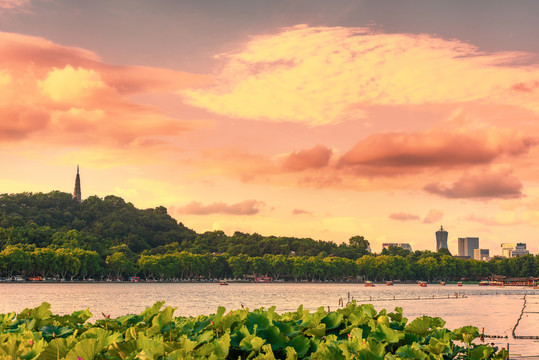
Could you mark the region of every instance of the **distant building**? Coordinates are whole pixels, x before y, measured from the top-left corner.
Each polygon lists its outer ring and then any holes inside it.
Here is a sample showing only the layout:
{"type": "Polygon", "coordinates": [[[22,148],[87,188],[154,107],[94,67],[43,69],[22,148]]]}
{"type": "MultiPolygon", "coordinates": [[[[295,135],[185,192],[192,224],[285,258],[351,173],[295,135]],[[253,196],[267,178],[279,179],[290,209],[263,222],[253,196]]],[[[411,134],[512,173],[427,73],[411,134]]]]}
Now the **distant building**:
{"type": "Polygon", "coordinates": [[[398,247],[402,248],[406,250],[412,251],[412,247],[407,243],[383,243],[382,245],[384,249],[389,249],[390,246],[398,247]]]}
{"type": "Polygon", "coordinates": [[[506,258],[517,257],[527,255],[529,254],[529,250],[526,250],[526,244],[524,243],[502,243],[501,246],[502,253],[502,257],[508,257],[506,258]]]}
{"type": "Polygon", "coordinates": [[[442,225],[440,229],[441,230],[436,231],[436,251],[440,250],[442,248],[448,249],[447,241],[448,237],[448,232],[442,228],[444,227],[442,225]]]}
{"type": "Polygon", "coordinates": [[[79,167],[77,164],[77,172],[75,182],[75,186],[74,190],[73,199],[77,200],[80,204],[81,202],[82,197],[81,194],[81,188],[79,171],[79,167]]]}
{"type": "Polygon", "coordinates": [[[481,249],[477,248],[479,249],[474,249],[474,259],[476,260],[487,261],[490,259],[489,250],[490,249],[481,249]]]}
{"type": "Polygon", "coordinates": [[[458,256],[467,256],[471,258],[474,258],[474,251],[479,248],[479,238],[475,237],[468,237],[464,238],[458,238],[458,256]]]}

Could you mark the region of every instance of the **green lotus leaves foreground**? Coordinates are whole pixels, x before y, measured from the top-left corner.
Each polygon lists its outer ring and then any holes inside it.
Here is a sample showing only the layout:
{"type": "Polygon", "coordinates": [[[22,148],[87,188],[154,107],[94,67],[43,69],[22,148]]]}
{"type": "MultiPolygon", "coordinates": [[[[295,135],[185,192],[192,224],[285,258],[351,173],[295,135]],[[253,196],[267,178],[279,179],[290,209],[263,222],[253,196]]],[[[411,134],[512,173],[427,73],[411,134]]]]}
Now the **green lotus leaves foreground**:
{"type": "Polygon", "coordinates": [[[243,309],[228,312],[221,306],[214,315],[193,317],[174,317],[175,308],[163,306],[164,302],[158,302],[138,315],[125,315],[115,319],[105,314],[93,324],[87,321],[93,316],[88,310],[77,311],[70,315],[55,315],[50,310],[50,304],[44,303],[34,309],[25,309],[19,314],[0,314],[0,359],[75,360],[110,359],[162,359],[166,360],[185,359],[333,359],[337,360],[358,359],[390,360],[405,359],[505,359],[508,352],[483,344],[474,344],[478,335],[477,327],[467,326],[451,331],[443,327],[445,323],[441,318],[422,316],[408,323],[400,307],[390,314],[385,310],[377,312],[372,305],[359,305],[354,302],[343,308],[333,312],[326,312],[322,307],[313,313],[300,306],[297,311],[278,315],[274,308],[253,310],[243,309]]]}

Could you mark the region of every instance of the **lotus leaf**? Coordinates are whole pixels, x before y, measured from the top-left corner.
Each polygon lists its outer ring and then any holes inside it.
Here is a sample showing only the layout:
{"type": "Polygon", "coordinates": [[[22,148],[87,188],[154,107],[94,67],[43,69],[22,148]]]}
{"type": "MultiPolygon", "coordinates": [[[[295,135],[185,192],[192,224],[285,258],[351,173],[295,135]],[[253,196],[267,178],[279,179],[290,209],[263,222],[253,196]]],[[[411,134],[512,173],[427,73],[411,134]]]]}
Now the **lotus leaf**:
{"type": "Polygon", "coordinates": [[[48,346],[46,346],[44,350],[39,354],[38,360],[55,360],[59,359],[64,358],[68,350],[67,343],[66,339],[62,338],[55,338],[49,342],[48,346]]]}
{"type": "Polygon", "coordinates": [[[288,345],[294,349],[297,354],[298,358],[303,358],[308,352],[310,348],[310,343],[309,339],[304,336],[301,335],[296,337],[291,340],[290,341],[288,345]]]}
{"type": "Polygon", "coordinates": [[[411,359],[422,360],[428,358],[428,355],[421,350],[419,344],[415,343],[411,345],[406,345],[401,347],[397,349],[396,354],[402,359],[411,359]]]}
{"type": "Polygon", "coordinates": [[[297,360],[299,355],[297,354],[296,350],[292,347],[288,347],[284,350],[286,350],[286,359],[284,360],[297,360]]]}
{"type": "Polygon", "coordinates": [[[391,320],[400,323],[406,323],[407,319],[403,317],[403,308],[401,307],[396,307],[394,310],[394,312],[388,314],[389,318],[391,318],[391,320]]]}
{"type": "Polygon", "coordinates": [[[489,346],[483,345],[479,345],[474,349],[470,352],[469,357],[470,360],[485,360],[490,358],[490,357],[494,352],[494,350],[489,346]]]}
{"type": "Polygon", "coordinates": [[[257,333],[258,336],[264,339],[267,343],[271,344],[272,350],[276,351],[285,348],[288,343],[287,337],[283,335],[280,331],[278,327],[272,325],[265,329],[257,333]]]}
{"type": "Polygon", "coordinates": [[[337,328],[342,324],[343,319],[343,315],[339,313],[335,312],[334,312],[327,314],[321,321],[326,324],[326,329],[330,329],[329,330],[337,328]]]}
{"type": "Polygon", "coordinates": [[[55,338],[64,338],[72,334],[75,330],[69,327],[60,327],[52,326],[48,325],[50,326],[44,326],[40,328],[39,329],[43,337],[44,338],[48,341],[55,338]]]}
{"type": "Polygon", "coordinates": [[[219,306],[217,311],[215,315],[213,316],[213,320],[212,320],[217,327],[220,323],[224,313],[226,312],[226,309],[224,307],[220,306],[219,306]]]}
{"type": "Polygon", "coordinates": [[[315,337],[321,337],[325,335],[326,331],[326,326],[324,323],[320,323],[315,327],[307,329],[304,333],[305,335],[309,335],[315,337]]]}
{"type": "Polygon", "coordinates": [[[447,340],[442,340],[432,337],[431,337],[429,341],[429,344],[423,347],[423,350],[429,353],[437,355],[444,354],[448,352],[450,346],[450,342],[447,340]]]}
{"type": "Polygon", "coordinates": [[[50,306],[46,302],[34,309],[27,309],[16,317],[13,313],[5,315],[0,314],[0,358],[43,360],[74,359],[120,359],[124,360],[147,359],[264,359],[365,359],[376,360],[421,359],[438,360],[462,358],[478,359],[503,359],[508,353],[487,345],[475,345],[471,342],[478,336],[477,328],[470,326],[451,331],[443,327],[445,323],[441,318],[422,316],[407,324],[400,307],[391,314],[382,309],[378,314],[372,305],[358,305],[354,302],[345,308],[332,312],[326,312],[323,307],[312,313],[300,306],[297,311],[280,315],[275,312],[275,308],[254,310],[240,309],[225,315],[225,309],[220,307],[214,315],[202,315],[194,318],[174,317],[174,307],[164,307],[161,301],[137,315],[127,315],[112,320],[108,316],[92,324],[87,322],[91,313],[87,310],[78,311],[68,315],[55,315],[50,312],[50,306]],[[452,341],[457,340],[467,343],[466,349],[452,341]]]}
{"type": "Polygon", "coordinates": [[[439,318],[434,318],[427,316],[423,316],[415,319],[405,327],[405,331],[421,336],[425,336],[429,334],[437,327],[441,327],[446,323],[439,318]]]}
{"type": "Polygon", "coordinates": [[[371,333],[372,338],[379,342],[383,342],[384,341],[388,343],[397,343],[404,338],[404,333],[391,329],[387,324],[379,324],[375,331],[371,333]]]}
{"type": "Polygon", "coordinates": [[[170,307],[166,307],[154,317],[153,316],[152,323],[152,327],[147,330],[147,334],[155,334],[169,332],[171,328],[170,324],[173,322],[173,314],[176,308],[170,307]]]}
{"type": "Polygon", "coordinates": [[[286,322],[280,321],[278,322],[274,322],[274,326],[278,327],[281,333],[290,338],[296,336],[300,333],[299,328],[299,327],[296,323],[292,322],[286,322]]]}
{"type": "Polygon", "coordinates": [[[371,318],[375,318],[377,313],[377,312],[372,304],[362,304],[360,307],[363,312],[369,317],[371,318]]]}
{"type": "Polygon", "coordinates": [[[343,354],[341,349],[337,348],[339,347],[332,344],[323,343],[325,344],[321,344],[317,352],[312,354],[311,359],[315,360],[319,359],[320,360],[344,360],[345,358],[344,354],[343,354]]]}
{"type": "Polygon", "coordinates": [[[257,351],[264,345],[265,341],[261,338],[253,334],[246,337],[240,342],[239,348],[245,351],[255,352],[257,351]]]}
{"type": "Polygon", "coordinates": [[[468,344],[472,342],[475,338],[479,336],[479,332],[477,327],[471,326],[464,326],[453,331],[453,337],[454,339],[462,341],[468,344]]]}
{"type": "Polygon", "coordinates": [[[145,336],[142,333],[136,341],[137,343],[137,349],[144,349],[138,353],[138,358],[145,359],[152,359],[156,357],[164,355],[164,349],[163,340],[160,335],[155,336],[153,339],[145,336]]]}
{"type": "Polygon", "coordinates": [[[255,332],[255,328],[258,330],[262,330],[267,328],[270,324],[270,322],[268,318],[265,313],[262,313],[257,310],[256,312],[250,313],[247,317],[246,325],[250,333],[251,333],[255,332]]]}
{"type": "Polygon", "coordinates": [[[129,341],[114,343],[109,346],[107,353],[114,358],[122,359],[126,359],[129,354],[133,354],[137,349],[137,344],[136,340],[129,340],[129,341]]]}
{"type": "Polygon", "coordinates": [[[155,303],[151,307],[147,307],[140,315],[143,319],[143,321],[148,322],[150,322],[153,317],[159,313],[159,311],[164,304],[165,303],[164,301],[160,301],[155,303]]]}

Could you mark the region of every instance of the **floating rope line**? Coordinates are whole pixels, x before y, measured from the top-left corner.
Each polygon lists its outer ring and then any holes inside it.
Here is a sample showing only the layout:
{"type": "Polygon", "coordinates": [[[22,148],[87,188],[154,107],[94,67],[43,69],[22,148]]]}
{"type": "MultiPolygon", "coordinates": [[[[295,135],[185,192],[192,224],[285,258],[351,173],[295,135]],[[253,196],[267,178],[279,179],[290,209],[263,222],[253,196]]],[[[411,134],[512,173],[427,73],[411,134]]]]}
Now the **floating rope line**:
{"type": "Polygon", "coordinates": [[[526,296],[528,295],[524,295],[524,301],[521,313],[512,331],[513,338],[528,338],[526,337],[519,337],[515,335],[516,328],[518,327],[519,323],[522,318],[524,311],[526,307],[526,300],[527,302],[526,296]]]}

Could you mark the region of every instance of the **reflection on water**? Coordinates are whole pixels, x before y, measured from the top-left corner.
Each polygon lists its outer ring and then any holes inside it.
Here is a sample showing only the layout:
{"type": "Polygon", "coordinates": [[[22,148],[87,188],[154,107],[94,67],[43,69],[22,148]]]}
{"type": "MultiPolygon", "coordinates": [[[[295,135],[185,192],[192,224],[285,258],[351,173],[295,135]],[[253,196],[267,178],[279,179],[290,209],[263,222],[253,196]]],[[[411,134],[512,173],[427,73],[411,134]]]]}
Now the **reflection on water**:
{"type": "MultiPolygon", "coordinates": [[[[86,308],[96,315],[103,312],[114,317],[130,313],[137,313],[157,301],[164,300],[167,305],[177,307],[176,316],[191,316],[214,313],[219,305],[232,309],[240,308],[242,304],[250,309],[275,306],[278,313],[296,310],[301,303],[305,309],[314,310],[321,306],[336,311],[341,297],[346,302],[349,297],[363,303],[372,303],[378,311],[383,308],[392,310],[397,306],[404,308],[404,315],[410,320],[420,315],[438,316],[447,321],[446,327],[452,329],[466,325],[475,325],[486,334],[508,336],[508,339],[486,339],[504,347],[510,342],[512,354],[539,355],[539,341],[512,339],[512,330],[522,310],[524,294],[529,294],[530,304],[539,302],[539,291],[515,288],[480,287],[476,285],[458,287],[454,285],[430,285],[424,288],[413,285],[376,286],[369,289],[360,284],[311,284],[307,283],[231,284],[227,286],[199,283],[85,283],[81,284],[31,283],[18,284],[2,283],[0,287],[0,313],[19,311],[27,307],[34,307],[45,301],[51,303],[53,312],[63,314],[86,308]]],[[[522,329],[527,335],[539,336],[539,321],[539,313],[527,313],[522,329]]]]}

